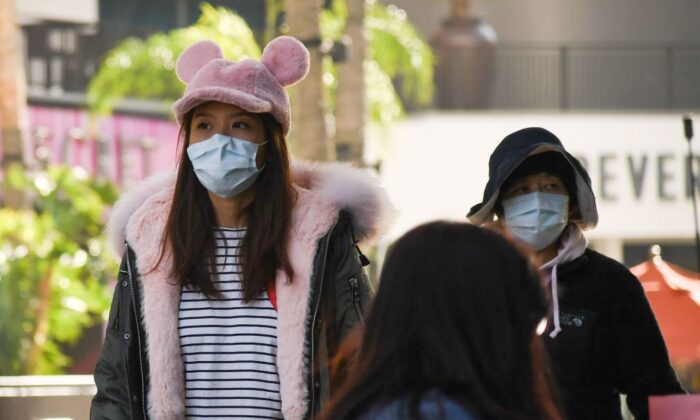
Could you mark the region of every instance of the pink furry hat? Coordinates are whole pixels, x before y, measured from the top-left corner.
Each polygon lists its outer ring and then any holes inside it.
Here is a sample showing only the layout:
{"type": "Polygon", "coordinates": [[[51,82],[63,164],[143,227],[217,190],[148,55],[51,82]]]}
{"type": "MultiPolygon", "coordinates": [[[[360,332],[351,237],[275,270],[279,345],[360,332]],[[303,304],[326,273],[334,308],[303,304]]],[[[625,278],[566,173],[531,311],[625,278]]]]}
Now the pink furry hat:
{"type": "Polygon", "coordinates": [[[303,44],[293,37],[282,36],[273,40],[265,47],[260,61],[247,59],[235,62],[224,59],[221,50],[217,44],[211,41],[201,41],[187,48],[179,57],[176,63],[176,74],[187,86],[183,96],[174,103],[173,107],[178,123],[182,124],[185,113],[206,101],[217,101],[235,105],[253,113],[270,113],[281,125],[286,136],[290,130],[290,105],[288,96],[284,88],[301,81],[309,71],[309,52],[303,44]]]}

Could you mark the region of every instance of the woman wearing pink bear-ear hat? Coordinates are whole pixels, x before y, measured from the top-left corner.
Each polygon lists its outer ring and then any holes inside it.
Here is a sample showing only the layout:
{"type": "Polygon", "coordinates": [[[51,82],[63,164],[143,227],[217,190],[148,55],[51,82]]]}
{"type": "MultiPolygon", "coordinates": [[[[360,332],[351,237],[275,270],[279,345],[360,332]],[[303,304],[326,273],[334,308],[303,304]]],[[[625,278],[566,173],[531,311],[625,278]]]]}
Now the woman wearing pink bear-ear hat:
{"type": "Polygon", "coordinates": [[[308,50],[295,38],[281,37],[268,43],[260,60],[227,61],[216,44],[207,40],[187,48],[177,60],[176,73],[188,87],[173,108],[181,126],[180,155],[176,173],[156,176],[131,189],[117,202],[109,223],[110,244],[123,256],[108,322],[104,345],[94,373],[97,389],[90,412],[91,419],[279,418],[294,419],[310,418],[320,410],[331,392],[327,365],[345,334],[361,320],[372,294],[362,266],[368,263],[357,247],[358,242],[373,239],[386,227],[391,211],[384,191],[365,172],[340,164],[291,164],[286,142],[290,126],[290,102],[284,87],[302,81],[309,69],[308,50]]]}

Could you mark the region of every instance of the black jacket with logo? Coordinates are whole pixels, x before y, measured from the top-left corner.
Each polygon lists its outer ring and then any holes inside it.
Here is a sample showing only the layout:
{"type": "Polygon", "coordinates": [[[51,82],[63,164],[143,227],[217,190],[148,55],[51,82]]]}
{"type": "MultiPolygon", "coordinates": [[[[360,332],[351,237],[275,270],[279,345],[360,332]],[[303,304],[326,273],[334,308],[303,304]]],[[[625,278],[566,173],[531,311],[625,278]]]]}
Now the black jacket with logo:
{"type": "Polygon", "coordinates": [[[559,311],[562,331],[553,339],[546,335],[545,340],[567,419],[596,420],[621,419],[620,394],[626,395],[628,406],[637,419],[648,419],[648,396],[680,393],[684,392],[672,368],[661,332],[638,279],[620,263],[592,250],[587,250],[582,256],[558,267],[559,311]]]}

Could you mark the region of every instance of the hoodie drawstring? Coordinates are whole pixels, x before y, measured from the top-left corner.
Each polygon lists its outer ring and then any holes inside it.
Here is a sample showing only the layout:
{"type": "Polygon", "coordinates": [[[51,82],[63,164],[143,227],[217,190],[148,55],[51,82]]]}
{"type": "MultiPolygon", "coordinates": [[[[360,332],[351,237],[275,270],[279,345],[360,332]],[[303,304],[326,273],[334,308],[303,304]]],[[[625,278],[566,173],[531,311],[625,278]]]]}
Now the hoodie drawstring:
{"type": "Polygon", "coordinates": [[[552,269],[550,286],[551,284],[551,288],[553,311],[553,317],[554,329],[549,333],[550,338],[554,338],[561,332],[559,311],[559,307],[557,285],[557,271],[558,265],[555,264],[552,269]]]}

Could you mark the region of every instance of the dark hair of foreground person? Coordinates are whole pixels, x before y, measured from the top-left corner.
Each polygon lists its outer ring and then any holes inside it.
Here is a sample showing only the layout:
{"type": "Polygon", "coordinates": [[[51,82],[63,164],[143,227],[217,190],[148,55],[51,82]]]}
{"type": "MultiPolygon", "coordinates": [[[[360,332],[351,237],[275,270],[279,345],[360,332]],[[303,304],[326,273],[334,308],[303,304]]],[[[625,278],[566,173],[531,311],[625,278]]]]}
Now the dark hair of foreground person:
{"type": "Polygon", "coordinates": [[[382,271],[377,295],[362,329],[357,329],[344,344],[335,363],[335,382],[339,388],[323,418],[333,420],[396,418],[559,419],[560,415],[554,398],[542,345],[536,329],[547,313],[548,304],[537,275],[524,255],[498,233],[464,223],[434,222],[413,229],[398,240],[390,251],[382,271]]]}

